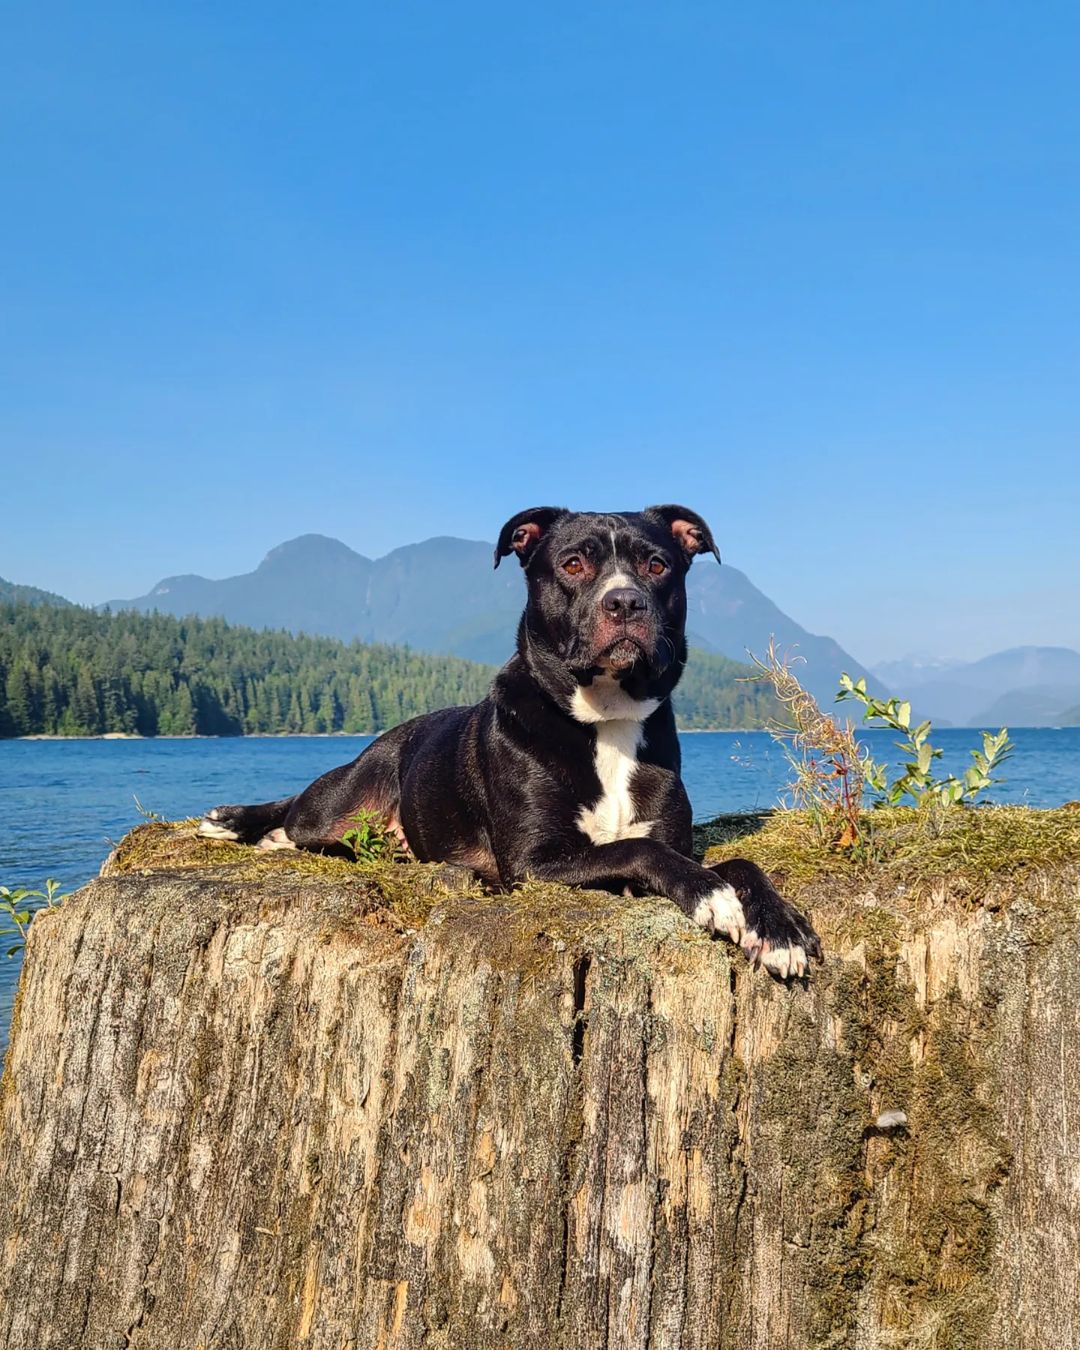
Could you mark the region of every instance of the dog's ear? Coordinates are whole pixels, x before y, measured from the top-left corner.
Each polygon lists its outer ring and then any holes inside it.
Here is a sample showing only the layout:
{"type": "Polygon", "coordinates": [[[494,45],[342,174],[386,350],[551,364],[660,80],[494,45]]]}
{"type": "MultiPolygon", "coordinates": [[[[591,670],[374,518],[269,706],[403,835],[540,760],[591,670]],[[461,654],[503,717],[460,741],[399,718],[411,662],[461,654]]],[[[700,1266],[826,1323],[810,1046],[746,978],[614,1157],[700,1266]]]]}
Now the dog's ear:
{"type": "Polygon", "coordinates": [[[528,562],[540,540],[556,520],[567,513],[566,508],[538,507],[522,511],[511,517],[501,529],[494,556],[494,567],[498,567],[502,557],[516,553],[523,567],[528,562]]]}
{"type": "Polygon", "coordinates": [[[718,562],[722,561],[709,527],[701,516],[685,507],[671,504],[648,507],[643,514],[662,523],[670,532],[682,551],[688,564],[699,554],[709,552],[714,554],[718,562]]]}

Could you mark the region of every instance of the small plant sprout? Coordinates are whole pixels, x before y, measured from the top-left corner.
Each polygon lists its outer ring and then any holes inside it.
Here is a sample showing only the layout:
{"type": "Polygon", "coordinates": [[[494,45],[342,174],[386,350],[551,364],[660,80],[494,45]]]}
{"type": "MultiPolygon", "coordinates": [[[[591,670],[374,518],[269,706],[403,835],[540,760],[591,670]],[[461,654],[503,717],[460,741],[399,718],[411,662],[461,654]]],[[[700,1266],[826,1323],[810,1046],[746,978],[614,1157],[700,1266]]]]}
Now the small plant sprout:
{"type": "Polygon", "coordinates": [[[770,733],[783,745],[794,775],[789,791],[793,806],[806,810],[822,836],[835,847],[865,857],[872,848],[873,820],[865,806],[895,806],[908,797],[917,807],[927,808],[932,826],[945,808],[970,803],[1000,779],[996,774],[1013,750],[1007,730],[982,733],[982,747],[971,752],[972,763],[961,776],[936,777],[933,769],[943,750],[930,742],[931,722],[927,720],[911,727],[911,702],[899,698],[879,699],[868,693],[865,679],[853,680],[846,672],[841,678],[837,701],[854,700],[864,705],[864,723],[902,733],[897,745],[905,756],[898,773],[890,778],[889,765],[875,761],[867,748],[860,746],[850,719],[841,724],[823,712],[792,670],[790,657],[778,653],[773,640],[763,660],[750,654],[760,673],[756,678],[766,681],[787,713],[788,720],[771,724],[770,733]]]}
{"type": "Polygon", "coordinates": [[[54,908],[68,897],[60,892],[60,883],[50,877],[44,884],[44,890],[33,890],[0,886],[0,935],[17,938],[15,942],[6,949],[7,958],[12,957],[24,948],[30,925],[36,914],[43,908],[54,908]]]}
{"type": "Polygon", "coordinates": [[[1005,727],[994,733],[982,731],[982,748],[971,751],[972,764],[959,779],[953,775],[941,779],[933,774],[934,761],[942,756],[942,750],[930,742],[931,722],[926,720],[911,728],[911,702],[894,697],[882,701],[868,693],[865,679],[854,680],[845,672],[841,677],[837,701],[856,700],[864,706],[864,722],[872,726],[885,727],[903,734],[896,745],[906,756],[898,776],[889,781],[886,766],[868,761],[867,785],[877,793],[875,804],[896,805],[907,795],[918,806],[946,806],[972,802],[983,792],[1001,779],[993,776],[1014,750],[1005,727]]]}
{"type": "Polygon", "coordinates": [[[164,815],[150,808],[145,807],[141,802],[137,795],[133,793],[133,798],[137,812],[145,821],[153,823],[166,823],[167,819],[164,815]]]}
{"type": "Polygon", "coordinates": [[[341,843],[351,850],[355,860],[359,862],[372,862],[392,857],[398,849],[398,841],[394,833],[388,829],[378,813],[361,810],[348,819],[352,827],[342,834],[341,843]]]}
{"type": "Polygon", "coordinates": [[[782,744],[795,778],[789,789],[793,806],[807,810],[823,836],[834,841],[839,848],[855,848],[860,844],[864,790],[870,776],[878,768],[860,749],[850,721],[841,724],[822,711],[811,693],[805,689],[791,667],[794,658],[778,652],[773,638],[763,660],[750,654],[760,673],[756,678],[767,682],[787,714],[788,721],[773,721],[768,728],[774,739],[782,744]]]}

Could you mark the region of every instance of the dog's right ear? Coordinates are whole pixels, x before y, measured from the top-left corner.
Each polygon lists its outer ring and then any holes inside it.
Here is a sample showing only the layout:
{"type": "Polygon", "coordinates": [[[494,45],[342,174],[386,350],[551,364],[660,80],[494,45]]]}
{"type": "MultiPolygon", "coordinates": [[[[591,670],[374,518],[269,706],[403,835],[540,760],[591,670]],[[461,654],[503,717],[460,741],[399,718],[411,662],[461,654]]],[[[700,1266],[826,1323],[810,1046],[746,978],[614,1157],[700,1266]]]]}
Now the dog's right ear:
{"type": "Polygon", "coordinates": [[[494,556],[494,567],[498,567],[502,557],[509,556],[512,552],[517,554],[522,565],[526,565],[538,544],[554,522],[568,512],[566,508],[538,507],[519,512],[507,521],[500,533],[494,556]]]}

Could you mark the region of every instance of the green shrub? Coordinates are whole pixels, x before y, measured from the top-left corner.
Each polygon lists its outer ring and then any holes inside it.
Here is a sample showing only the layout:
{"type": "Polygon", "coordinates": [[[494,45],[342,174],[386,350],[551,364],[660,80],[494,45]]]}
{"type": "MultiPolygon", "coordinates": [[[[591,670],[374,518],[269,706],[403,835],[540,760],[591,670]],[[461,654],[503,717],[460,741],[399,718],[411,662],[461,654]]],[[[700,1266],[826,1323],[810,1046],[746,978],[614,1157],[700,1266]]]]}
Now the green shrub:
{"type": "Polygon", "coordinates": [[[865,679],[854,680],[845,672],[841,677],[837,702],[854,699],[864,706],[864,722],[874,727],[886,727],[904,735],[896,744],[907,757],[898,776],[889,781],[887,766],[864,756],[865,782],[876,794],[873,804],[897,805],[907,795],[917,806],[952,805],[975,801],[979,794],[1002,779],[992,776],[1013,752],[1006,727],[995,733],[982,731],[982,748],[970,751],[973,762],[960,779],[952,775],[940,779],[933,774],[934,761],[942,756],[942,750],[929,741],[932,723],[927,719],[911,729],[911,706],[909,701],[893,697],[883,701],[868,694],[865,679]]]}

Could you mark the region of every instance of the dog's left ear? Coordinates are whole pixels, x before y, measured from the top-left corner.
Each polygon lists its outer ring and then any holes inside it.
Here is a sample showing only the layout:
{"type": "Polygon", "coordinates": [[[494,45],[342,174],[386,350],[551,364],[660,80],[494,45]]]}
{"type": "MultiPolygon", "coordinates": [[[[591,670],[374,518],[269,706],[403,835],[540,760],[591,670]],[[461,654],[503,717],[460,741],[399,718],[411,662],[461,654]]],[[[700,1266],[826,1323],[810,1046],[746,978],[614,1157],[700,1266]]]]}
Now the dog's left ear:
{"type": "Polygon", "coordinates": [[[522,565],[526,565],[542,537],[556,520],[567,513],[567,508],[539,507],[519,512],[507,521],[500,532],[494,555],[494,567],[498,567],[502,557],[516,552],[522,565]]]}
{"type": "Polygon", "coordinates": [[[660,522],[669,530],[685,556],[688,565],[698,554],[709,552],[714,554],[718,563],[722,560],[707,523],[697,513],[679,505],[667,504],[646,508],[643,514],[660,522]]]}

